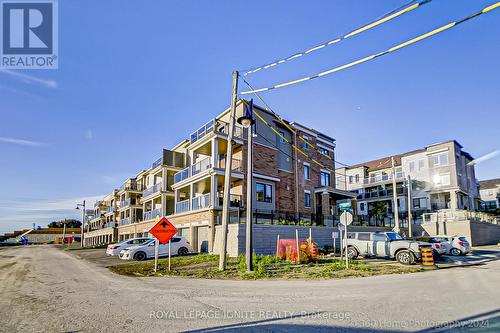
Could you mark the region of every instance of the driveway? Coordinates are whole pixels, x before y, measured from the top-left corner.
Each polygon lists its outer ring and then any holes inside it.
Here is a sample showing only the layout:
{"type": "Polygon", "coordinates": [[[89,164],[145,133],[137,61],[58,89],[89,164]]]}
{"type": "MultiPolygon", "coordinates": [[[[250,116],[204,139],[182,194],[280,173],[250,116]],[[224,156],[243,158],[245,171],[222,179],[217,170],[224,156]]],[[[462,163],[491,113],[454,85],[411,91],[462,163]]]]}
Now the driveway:
{"type": "Polygon", "coordinates": [[[468,325],[500,330],[500,261],[490,261],[479,267],[463,267],[405,275],[391,275],[339,280],[289,281],[248,281],[202,280],[162,277],[134,278],[115,275],[102,265],[80,258],[81,254],[62,251],[52,246],[26,246],[0,250],[0,331],[13,332],[196,332],[253,332],[260,331],[277,332],[310,331],[314,332],[415,331],[440,331],[435,325],[468,325]]]}

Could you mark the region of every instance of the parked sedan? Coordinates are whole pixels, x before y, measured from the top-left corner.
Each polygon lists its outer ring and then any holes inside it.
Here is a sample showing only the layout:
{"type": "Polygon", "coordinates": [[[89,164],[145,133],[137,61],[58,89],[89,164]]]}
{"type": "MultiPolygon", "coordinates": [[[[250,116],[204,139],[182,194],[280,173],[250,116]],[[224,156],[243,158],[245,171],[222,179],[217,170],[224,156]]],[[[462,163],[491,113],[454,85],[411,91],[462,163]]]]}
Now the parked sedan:
{"type": "MultiPolygon", "coordinates": [[[[150,258],[154,258],[155,254],[155,240],[153,239],[140,245],[131,246],[121,251],[119,255],[120,259],[127,260],[136,260],[141,261],[150,258]]],[[[184,238],[186,237],[179,236],[171,238],[171,255],[185,255],[191,252],[189,242],[184,238]]],[[[164,245],[162,244],[159,245],[159,257],[168,256],[169,252],[169,247],[168,243],[164,245]]]]}
{"type": "Polygon", "coordinates": [[[432,245],[433,254],[436,256],[439,256],[447,253],[448,249],[448,242],[440,238],[436,237],[432,237],[428,236],[430,237],[421,237],[416,239],[419,241],[429,243],[432,245]]]}
{"type": "Polygon", "coordinates": [[[107,256],[118,256],[120,252],[121,251],[131,246],[144,244],[144,243],[152,240],[152,238],[134,238],[126,240],[120,243],[112,244],[108,245],[106,252],[107,256]]]}

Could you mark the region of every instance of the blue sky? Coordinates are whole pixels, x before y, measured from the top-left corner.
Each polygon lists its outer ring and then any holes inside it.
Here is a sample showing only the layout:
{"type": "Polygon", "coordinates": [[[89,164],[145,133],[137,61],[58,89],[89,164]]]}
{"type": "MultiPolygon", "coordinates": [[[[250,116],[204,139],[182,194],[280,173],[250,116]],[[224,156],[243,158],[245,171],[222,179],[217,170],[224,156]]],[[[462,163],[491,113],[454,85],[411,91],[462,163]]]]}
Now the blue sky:
{"type": "MultiPolygon", "coordinates": [[[[2,188],[0,195],[0,233],[65,217],[79,217],[74,205],[85,198],[91,201],[119,186],[126,178],[147,167],[159,156],[163,147],[170,147],[230,104],[231,71],[268,62],[338,36],[372,20],[405,3],[401,1],[185,1],[86,1],[61,1],[59,5],[59,70],[0,72],[0,173],[2,188]]],[[[314,127],[337,139],[337,160],[353,164],[455,138],[475,157],[500,149],[499,76],[500,41],[499,28],[499,9],[408,48],[324,78],[262,94],[272,107],[286,118],[314,127]]],[[[248,77],[252,84],[261,87],[316,73],[382,50],[479,10],[496,1],[435,0],[421,8],[365,33],[297,60],[248,77]]],[[[478,179],[500,177],[500,155],[476,166],[478,179]]]]}

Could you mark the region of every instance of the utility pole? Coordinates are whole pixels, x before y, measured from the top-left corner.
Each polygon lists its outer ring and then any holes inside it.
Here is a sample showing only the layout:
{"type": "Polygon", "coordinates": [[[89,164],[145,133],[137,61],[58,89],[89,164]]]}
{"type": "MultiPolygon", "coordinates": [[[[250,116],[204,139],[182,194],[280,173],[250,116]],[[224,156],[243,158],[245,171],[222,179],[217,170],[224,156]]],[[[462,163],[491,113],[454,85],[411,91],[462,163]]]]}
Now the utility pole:
{"type": "Polygon", "coordinates": [[[226,159],[223,197],[222,220],[222,242],[221,251],[219,259],[219,270],[223,272],[226,268],[227,239],[229,214],[230,192],[232,164],[233,138],[236,114],[237,95],[238,83],[238,71],[234,71],[233,74],[232,91],[228,138],[226,159]]]}
{"type": "Polygon", "coordinates": [[[412,224],[412,186],[411,179],[410,175],[408,175],[407,180],[408,183],[407,188],[408,212],[408,231],[409,237],[410,239],[413,235],[412,224]]]}
{"type": "Polygon", "coordinates": [[[394,157],[391,157],[392,173],[393,194],[393,203],[394,221],[395,225],[393,230],[397,233],[399,233],[400,232],[399,221],[398,207],[397,198],[396,175],[395,170],[395,166],[394,157]]]}

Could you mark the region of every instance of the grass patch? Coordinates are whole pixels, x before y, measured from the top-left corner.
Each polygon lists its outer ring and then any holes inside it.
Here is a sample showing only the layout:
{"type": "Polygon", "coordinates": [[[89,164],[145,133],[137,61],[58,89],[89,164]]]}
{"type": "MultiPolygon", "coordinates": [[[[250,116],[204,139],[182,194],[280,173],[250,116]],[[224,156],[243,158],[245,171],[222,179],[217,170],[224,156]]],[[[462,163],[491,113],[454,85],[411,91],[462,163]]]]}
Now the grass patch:
{"type": "Polygon", "coordinates": [[[65,251],[76,251],[80,250],[97,249],[102,249],[107,248],[107,245],[91,246],[82,248],[79,242],[75,242],[69,245],[65,245],[64,247],[60,244],[56,245],[58,246],[65,251]]]}
{"type": "Polygon", "coordinates": [[[264,279],[332,279],[369,276],[387,274],[395,274],[410,273],[422,271],[421,266],[403,266],[396,264],[365,263],[361,261],[349,261],[349,269],[345,269],[345,262],[339,259],[331,258],[321,259],[314,263],[296,265],[289,262],[279,260],[275,256],[255,255],[253,260],[254,268],[253,272],[246,272],[245,257],[241,255],[237,258],[228,258],[226,271],[222,272],[218,270],[219,255],[200,254],[191,256],[177,257],[171,257],[171,270],[168,272],[168,259],[160,259],[158,271],[154,273],[154,261],[138,262],[129,262],[108,268],[115,273],[130,276],[178,276],[195,278],[216,279],[251,280],[264,279]]]}

